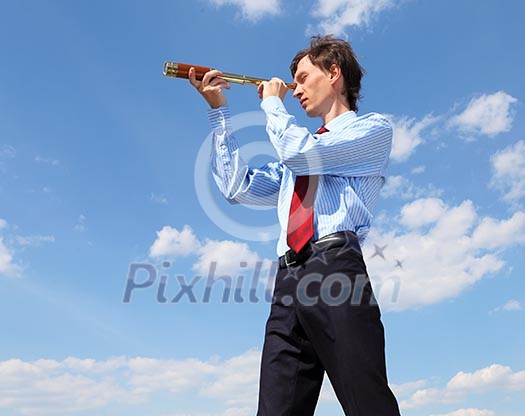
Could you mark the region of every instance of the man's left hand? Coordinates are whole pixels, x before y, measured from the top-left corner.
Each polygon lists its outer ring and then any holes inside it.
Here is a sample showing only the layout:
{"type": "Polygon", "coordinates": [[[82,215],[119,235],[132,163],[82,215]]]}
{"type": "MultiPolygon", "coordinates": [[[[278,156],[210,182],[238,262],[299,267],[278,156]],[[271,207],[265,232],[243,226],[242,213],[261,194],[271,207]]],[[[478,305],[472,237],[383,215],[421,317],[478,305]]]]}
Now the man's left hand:
{"type": "Polygon", "coordinates": [[[284,81],[275,77],[268,81],[263,81],[259,84],[258,89],[259,98],[263,99],[272,96],[276,96],[280,97],[280,99],[284,101],[285,96],[288,91],[288,89],[284,81]]]}

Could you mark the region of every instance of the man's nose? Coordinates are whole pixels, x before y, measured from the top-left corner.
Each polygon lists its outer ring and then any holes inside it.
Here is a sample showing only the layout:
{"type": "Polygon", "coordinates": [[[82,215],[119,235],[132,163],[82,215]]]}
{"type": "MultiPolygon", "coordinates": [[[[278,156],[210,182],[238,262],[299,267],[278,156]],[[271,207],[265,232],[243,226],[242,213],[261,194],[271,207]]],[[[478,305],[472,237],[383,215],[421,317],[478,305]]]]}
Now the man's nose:
{"type": "Polygon", "coordinates": [[[296,98],[300,99],[300,98],[302,94],[302,90],[300,86],[296,85],[296,88],[294,89],[293,96],[296,98]]]}

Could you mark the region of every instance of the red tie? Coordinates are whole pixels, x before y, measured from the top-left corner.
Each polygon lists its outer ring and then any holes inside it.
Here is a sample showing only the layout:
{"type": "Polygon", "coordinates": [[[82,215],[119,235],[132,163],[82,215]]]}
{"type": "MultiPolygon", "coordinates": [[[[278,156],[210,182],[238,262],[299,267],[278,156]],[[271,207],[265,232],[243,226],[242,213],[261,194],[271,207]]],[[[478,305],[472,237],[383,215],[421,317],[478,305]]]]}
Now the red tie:
{"type": "MultiPolygon", "coordinates": [[[[297,176],[295,181],[294,192],[292,198],[288,222],[287,237],[287,244],[294,252],[298,253],[313,236],[314,232],[313,223],[313,207],[314,199],[318,183],[318,175],[312,175],[310,176],[297,176]]],[[[323,126],[317,130],[316,134],[321,134],[329,131],[323,126]]]]}

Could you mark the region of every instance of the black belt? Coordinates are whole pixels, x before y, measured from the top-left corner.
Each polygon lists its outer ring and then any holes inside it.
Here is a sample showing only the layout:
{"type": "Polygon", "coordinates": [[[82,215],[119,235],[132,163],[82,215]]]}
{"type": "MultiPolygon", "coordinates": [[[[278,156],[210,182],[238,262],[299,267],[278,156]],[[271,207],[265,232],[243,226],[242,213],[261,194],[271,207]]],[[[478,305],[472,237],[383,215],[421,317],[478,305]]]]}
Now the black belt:
{"type": "Polygon", "coordinates": [[[297,253],[290,249],[283,256],[279,257],[279,268],[292,267],[298,266],[307,261],[314,252],[323,251],[332,248],[347,246],[349,250],[353,249],[360,253],[361,251],[357,236],[353,231],[341,231],[335,233],[329,234],[314,242],[310,241],[297,253]]]}

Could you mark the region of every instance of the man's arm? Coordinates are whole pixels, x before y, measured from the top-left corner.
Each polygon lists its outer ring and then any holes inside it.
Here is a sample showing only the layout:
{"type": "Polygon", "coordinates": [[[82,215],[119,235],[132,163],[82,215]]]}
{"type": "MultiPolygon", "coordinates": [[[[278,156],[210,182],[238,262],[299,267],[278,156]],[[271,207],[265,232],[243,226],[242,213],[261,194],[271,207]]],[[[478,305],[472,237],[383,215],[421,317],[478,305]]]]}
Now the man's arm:
{"type": "Polygon", "coordinates": [[[195,79],[195,71],[192,67],[189,72],[189,78],[190,82],[210,105],[209,118],[213,134],[213,139],[211,160],[213,177],[223,196],[231,203],[241,203],[255,205],[263,205],[276,206],[278,199],[283,167],[281,163],[269,163],[258,169],[251,169],[240,156],[238,145],[233,133],[230,114],[226,98],[222,92],[223,88],[230,88],[228,83],[219,77],[222,73],[217,70],[208,71],[200,82],[195,79]]]}
{"type": "Polygon", "coordinates": [[[231,203],[240,203],[252,205],[276,206],[277,204],[283,168],[282,164],[277,162],[269,163],[258,169],[250,168],[240,156],[238,145],[232,130],[230,114],[228,106],[222,106],[217,109],[209,109],[209,117],[213,135],[212,153],[211,160],[214,179],[224,197],[231,203]]]}
{"type": "Polygon", "coordinates": [[[270,139],[283,163],[297,175],[320,174],[327,174],[343,176],[372,176],[383,175],[391,148],[392,138],[392,129],[387,119],[379,114],[372,114],[368,117],[359,119],[349,125],[347,129],[340,134],[325,133],[321,136],[309,133],[307,129],[297,125],[295,117],[289,114],[280,99],[275,96],[269,96],[261,102],[261,108],[265,111],[267,119],[267,129],[270,139]]]}

